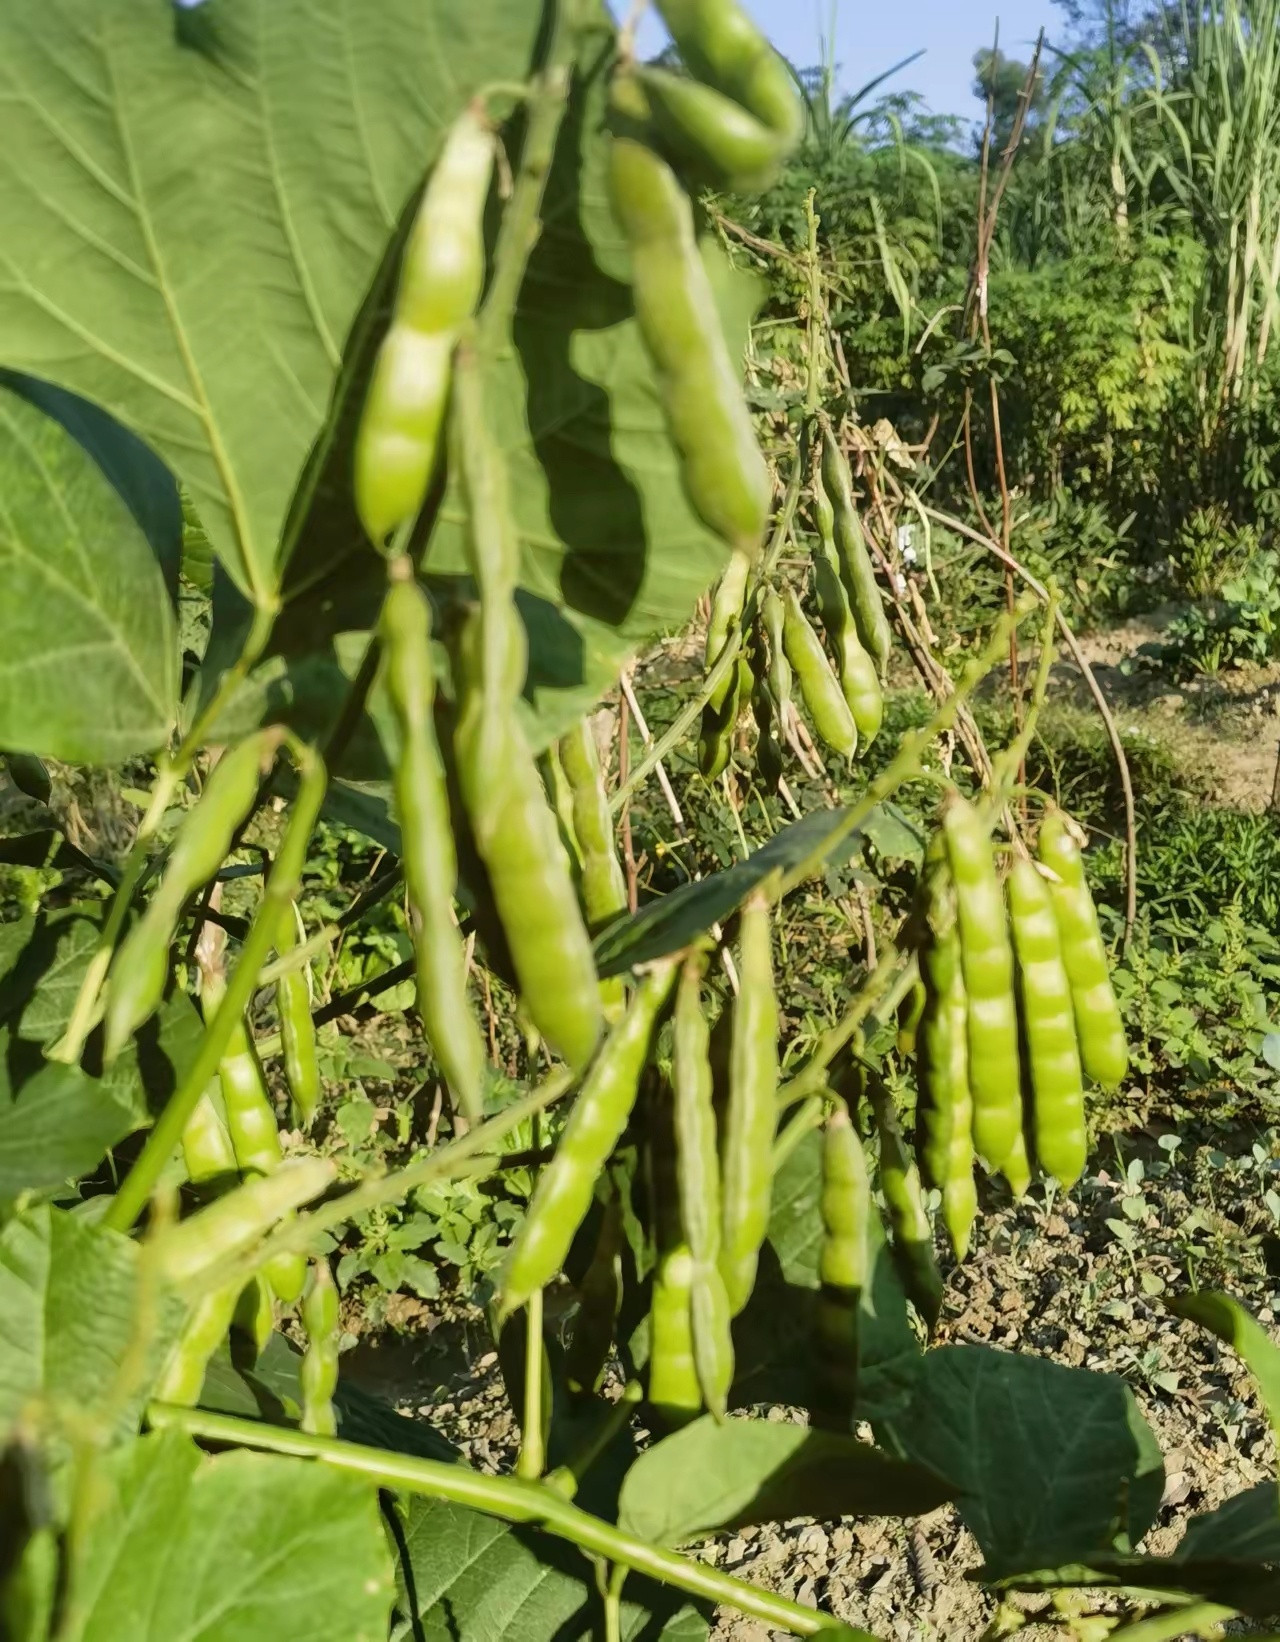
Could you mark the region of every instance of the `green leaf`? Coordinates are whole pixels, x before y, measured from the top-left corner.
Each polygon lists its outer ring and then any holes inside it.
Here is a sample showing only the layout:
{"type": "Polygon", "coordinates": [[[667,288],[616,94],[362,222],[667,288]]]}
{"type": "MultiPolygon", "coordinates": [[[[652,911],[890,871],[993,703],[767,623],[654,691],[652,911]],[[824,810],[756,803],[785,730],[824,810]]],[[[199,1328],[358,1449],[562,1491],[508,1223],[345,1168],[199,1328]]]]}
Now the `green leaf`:
{"type": "Polygon", "coordinates": [[[899,860],[918,864],[923,858],[926,839],[917,826],[897,805],[886,801],[874,810],[861,830],[881,858],[899,860]]]}
{"type": "Polygon", "coordinates": [[[521,79],[527,74],[543,10],[540,0],[436,0],[425,15],[419,0],[392,0],[353,11],[345,0],[274,0],[268,13],[254,0],[222,0],[191,10],[125,0],[69,0],[28,14],[0,13],[0,53],[7,93],[0,102],[0,151],[25,157],[0,177],[6,277],[0,287],[0,361],[49,378],[99,404],[142,437],[185,483],[220,558],[245,594],[266,605],[278,583],[285,522],[302,469],[323,430],[365,294],[446,125],[484,81],[521,79]]]}
{"type": "Polygon", "coordinates": [[[186,1436],[169,1432],[143,1438],[120,1450],[100,1469],[80,1575],[71,1592],[71,1609],[81,1621],[67,1632],[67,1642],[172,1642],[177,1637],[244,1642],[371,1642],[385,1636],[394,1585],[374,1486],[318,1464],[240,1451],[208,1459],[186,1436]]]}
{"type": "MultiPolygon", "coordinates": [[[[798,1144],[774,1176],[768,1239],[762,1252],[755,1290],[734,1327],[736,1370],[732,1396],[734,1406],[771,1403],[805,1406],[812,1391],[811,1355],[805,1346],[812,1332],[822,1228],[819,1206],[821,1186],[821,1137],[814,1131],[798,1144]]],[[[858,1416],[868,1420],[888,1418],[905,1408],[921,1370],[922,1357],[877,1210],[871,1208],[869,1228],[872,1278],[862,1296],[859,1319],[858,1416]]]]}
{"type": "Polygon", "coordinates": [[[818,810],[783,828],[745,860],[721,872],[686,884],[607,927],[595,944],[596,965],[602,977],[625,973],[631,966],[660,958],[685,946],[719,922],[726,920],[759,884],[775,871],[787,872],[827,846],[847,820],[846,808],[818,810]]]}
{"type": "MultiPolygon", "coordinates": [[[[0,746],[80,763],[109,763],[154,750],[166,741],[177,712],[178,670],[175,617],[160,562],[133,513],[102,469],[61,424],[0,382],[0,627],[0,746]]],[[[16,99],[0,99],[0,132],[16,99]]],[[[3,332],[7,285],[0,285],[0,338],[3,332]]],[[[0,17],[0,42],[8,31],[0,17]]]]}
{"type": "MultiPolygon", "coordinates": [[[[94,1169],[109,1150],[137,1126],[130,1104],[108,1086],[76,1066],[42,1060],[15,1092],[10,1082],[10,1068],[0,1058],[0,1204],[17,1199],[22,1193],[47,1191],[94,1169]]],[[[8,1034],[0,1031],[0,1054],[8,1048],[8,1034]]]]}
{"type": "Polygon", "coordinates": [[[1217,1292],[1205,1291],[1170,1299],[1170,1309],[1177,1315],[1199,1323],[1231,1347],[1239,1354],[1254,1377],[1274,1433],[1280,1434],[1280,1349],[1240,1302],[1231,1296],[1217,1292]]]}
{"type": "MultiPolygon", "coordinates": [[[[403,1502],[395,1534],[400,1565],[400,1613],[391,1631],[392,1642],[544,1642],[594,1642],[602,1633],[602,1604],[590,1565],[577,1548],[545,1535],[442,1502],[413,1498],[403,1502]]],[[[633,1575],[627,1580],[622,1607],[621,1637],[638,1642],[699,1642],[708,1631],[706,1620],[686,1605],[684,1595],[633,1575]]]]}
{"type": "Polygon", "coordinates": [[[1236,1494],[1214,1510],[1191,1518],[1173,1556],[1174,1561],[1234,1560],[1254,1564],[1280,1564],[1280,1497],[1273,1479],[1236,1494]]]}
{"type": "Polygon", "coordinates": [[[909,1457],[947,1477],[958,1487],[957,1506],[987,1559],[984,1574],[996,1578],[1093,1560],[1099,1552],[1131,1550],[1154,1521],[1163,1491],[1163,1465],[1158,1446],[1127,1385],[1116,1376],[1065,1367],[1040,1358],[972,1345],[953,1345],[928,1352],[910,1407],[877,1434],[909,1457]]]}
{"type": "Polygon", "coordinates": [[[644,1452],[628,1473],[621,1492],[619,1526],[645,1540],[677,1544],[716,1530],[804,1516],[822,1519],[873,1514],[921,1515],[952,1497],[952,1491],[937,1475],[846,1435],[760,1419],[732,1419],[721,1424],[708,1414],[644,1452]]]}
{"type": "Polygon", "coordinates": [[[0,1386],[0,1447],[21,1411],[41,1401],[55,1418],[62,1415],[79,1420],[110,1412],[114,1434],[126,1436],[135,1426],[149,1387],[149,1372],[157,1368],[181,1321],[182,1307],[151,1303],[153,1334],[142,1362],[123,1372],[136,1329],[138,1247],[133,1241],[47,1205],[23,1212],[0,1228],[0,1386]]]}

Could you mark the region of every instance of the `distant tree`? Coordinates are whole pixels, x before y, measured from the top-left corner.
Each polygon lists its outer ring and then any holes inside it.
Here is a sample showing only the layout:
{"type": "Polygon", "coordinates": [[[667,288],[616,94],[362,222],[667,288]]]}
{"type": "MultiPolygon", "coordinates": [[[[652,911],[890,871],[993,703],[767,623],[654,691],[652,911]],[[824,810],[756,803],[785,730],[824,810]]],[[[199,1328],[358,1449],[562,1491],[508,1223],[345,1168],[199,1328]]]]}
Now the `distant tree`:
{"type": "MultiPolygon", "coordinates": [[[[1008,56],[999,47],[978,49],[972,60],[975,73],[973,88],[975,96],[985,105],[990,104],[993,116],[992,152],[999,152],[1005,145],[1012,131],[1029,71],[1029,64],[1008,56]]],[[[1042,70],[1037,72],[1030,96],[1027,120],[1034,121],[1044,112],[1046,100],[1045,78],[1042,70]]]]}

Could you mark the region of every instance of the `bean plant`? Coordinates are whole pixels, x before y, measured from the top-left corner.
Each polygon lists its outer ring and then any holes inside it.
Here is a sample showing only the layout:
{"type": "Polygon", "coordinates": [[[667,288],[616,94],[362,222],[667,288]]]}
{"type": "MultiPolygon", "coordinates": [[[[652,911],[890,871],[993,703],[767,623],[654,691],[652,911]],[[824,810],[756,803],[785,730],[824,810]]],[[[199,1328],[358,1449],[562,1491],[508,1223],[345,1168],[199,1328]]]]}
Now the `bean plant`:
{"type": "MultiPolygon", "coordinates": [[[[795,1636],[866,1637],[842,1615],[790,1600],[721,1571],[695,1549],[710,1533],[799,1516],[916,1516],[953,1501],[978,1542],[993,1591],[1111,1587],[1146,1637],[1280,1609],[1275,1487],[1194,1519],[1171,1556],[1141,1552],[1163,1495],[1161,1454],[1123,1381],[981,1346],[932,1343],[947,1297],[931,1213],[962,1260],[993,1192],[1069,1191],[1086,1168],[1091,1090],[1124,1086],[1128,1055],[1073,820],[1033,802],[1019,776],[1056,652],[1057,593],[1037,585],[948,667],[911,597],[830,315],[811,198],[802,273],[803,378],[782,411],[754,419],[742,381],[754,286],[709,231],[699,189],[763,190],[799,140],[803,109],[790,73],[735,0],[656,0],[682,67],[643,66],[600,0],[203,0],[68,0],[42,9],[0,0],[0,221],[1,741],[11,782],[47,817],[29,847],[78,886],[0,927],[0,1632],[17,1642],[236,1637],[239,1642],[706,1636],[718,1605],[795,1636]],[[533,1188],[494,1276],[489,1320],[521,1441],[510,1474],[467,1465],[428,1419],[402,1417],[342,1375],[341,1238],[433,1189],[533,1171],[533,1188]],[[317,974],[348,922],[393,894],[406,912],[416,1002],[402,1017],[435,1112],[405,1165],[318,1136],[327,1078],[317,974]],[[754,782],[783,795],[797,749],[862,789],[802,813],[719,872],[643,899],[618,827],[632,796],[694,737],[708,791],[754,782]],[[916,890],[904,917],[884,898],[830,1017],[796,1041],[779,910],[874,839],[907,861],[916,890]],[[705,677],[625,778],[592,716],[640,651],[689,625],[705,637],[705,677]],[[57,795],[69,767],[127,771],[138,819],[122,862],[87,853],[57,795]],[[386,854],[356,903],[308,927],[301,892],[322,819],[372,839],[386,854]],[[1019,632],[1037,659],[1007,745],[990,753],[969,702],[1019,632]],[[860,779],[892,665],[917,668],[931,715],[860,779]],[[922,777],[941,792],[927,840],[890,803],[922,777]]],[[[1193,1293],[1174,1304],[1245,1355],[1276,1418],[1277,1350],[1236,1300],[1193,1293]]]]}

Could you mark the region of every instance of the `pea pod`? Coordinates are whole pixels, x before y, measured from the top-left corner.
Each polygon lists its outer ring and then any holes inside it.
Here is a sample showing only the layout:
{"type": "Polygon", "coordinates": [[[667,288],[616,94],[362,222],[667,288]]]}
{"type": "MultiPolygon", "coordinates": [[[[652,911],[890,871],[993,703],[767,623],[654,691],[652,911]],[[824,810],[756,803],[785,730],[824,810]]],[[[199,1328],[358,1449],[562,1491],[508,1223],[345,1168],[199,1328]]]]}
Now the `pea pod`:
{"type": "Polygon", "coordinates": [[[1031,860],[1016,860],[1007,881],[1008,908],[1017,963],[1018,990],[1030,1088],[1035,1150],[1042,1167],[1069,1190],[1083,1172],[1088,1154],[1082,1069],[1071,992],[1051,887],[1031,860]]]}
{"type": "Polygon", "coordinates": [[[775,138],[781,159],[797,144],[803,129],[803,112],[793,79],[783,61],[736,0],[657,0],[657,8],[694,79],[719,91],[757,119],[775,138]]]}
{"type": "Polygon", "coordinates": [[[405,247],[391,325],[376,356],[355,444],[354,484],[357,512],[371,540],[380,547],[390,533],[419,513],[436,463],[451,378],[451,361],[460,328],[473,313],[482,287],[485,267],[484,214],[494,159],[494,141],[478,103],[464,110],[449,131],[429,179],[405,247]]]}
{"type": "Polygon", "coordinates": [[[870,1217],[873,1211],[869,1178],[861,1143],[844,1103],[837,1102],[827,1117],[823,1135],[820,1210],[823,1232],[819,1258],[820,1289],[815,1312],[815,1421],[829,1427],[848,1430],[854,1417],[857,1394],[859,1345],[858,1315],[862,1294],[870,1277],[870,1217]]]}
{"type": "Polygon", "coordinates": [[[201,1096],[184,1129],[181,1143],[188,1177],[192,1184],[200,1186],[219,1181],[229,1181],[237,1172],[236,1156],[221,1107],[220,1085],[215,1081],[201,1096]]]}
{"type": "Polygon", "coordinates": [[[667,961],[645,973],[626,1012],[600,1048],[575,1101],[554,1156],[541,1173],[528,1211],[512,1248],[502,1277],[499,1301],[499,1316],[508,1317],[554,1277],[561,1267],[574,1237],[589,1208],[597,1179],[624,1130],[634,1104],[657,1018],[674,982],[675,965],[667,961]]]}
{"type": "Polygon", "coordinates": [[[941,1311],[943,1286],[935,1255],[932,1230],[925,1207],[919,1171],[901,1131],[890,1090],[876,1078],[868,1081],[879,1141],[879,1184],[885,1200],[892,1237],[892,1252],[903,1288],[931,1333],[941,1311]]]}
{"type": "Polygon", "coordinates": [[[815,731],[831,750],[845,759],[852,759],[857,752],[858,734],[851,712],[818,638],[804,615],[795,591],[790,589],[786,593],[784,639],[787,656],[797,680],[815,731]]]}
{"type": "Polygon", "coordinates": [[[973,805],[958,794],[951,794],[944,806],[941,822],[955,895],[967,1012],[969,1084],[973,1108],[972,1129],[975,1148],[994,1170],[1002,1171],[1022,1131],[1021,1086],[1017,1016],[1013,982],[1013,956],[988,832],[973,805]]]}
{"type": "Polygon", "coordinates": [[[579,1289],[579,1304],[566,1357],[566,1383],[575,1395],[591,1395],[597,1389],[613,1343],[615,1326],[622,1295],[621,1258],[624,1238],[621,1204],[616,1191],[611,1191],[603,1210],[599,1233],[592,1258],[579,1289]]]}
{"type": "Polygon", "coordinates": [[[603,1015],[590,939],[579,907],[571,869],[517,713],[517,701],[525,670],[527,643],[514,598],[519,566],[519,544],[510,510],[505,465],[489,433],[476,358],[464,352],[457,363],[455,390],[457,461],[469,515],[466,542],[469,562],[480,593],[480,606],[467,621],[460,646],[461,705],[455,739],[459,785],[502,923],[526,1012],[545,1040],[575,1068],[587,1064],[599,1039],[603,1015]]]}
{"type": "Polygon", "coordinates": [[[816,509],[820,522],[820,535],[813,554],[815,591],[818,612],[834,657],[842,691],[854,720],[860,742],[864,748],[872,743],[880,731],[883,718],[883,696],[875,663],[862,644],[840,573],[834,541],[830,531],[821,528],[832,512],[819,478],[815,478],[815,500],[820,496],[825,506],[816,509]]]}
{"type": "Polygon", "coordinates": [[[924,864],[920,925],[924,936],[919,959],[927,997],[919,1028],[917,1050],[918,1108],[918,1154],[926,1180],[942,1194],[942,1215],[958,1259],[967,1252],[977,1203],[973,1174],[967,1009],[955,888],[940,832],[929,844],[924,864]]]}
{"type": "Polygon", "coordinates": [[[720,1262],[732,1315],[737,1315],[746,1304],[754,1285],[759,1250],[767,1233],[772,1181],[772,1147],[777,1123],[778,1019],[772,962],[770,906],[764,895],[754,892],[741,912],[738,962],[739,992],[733,1006],[729,1058],[729,1087],[722,1142],[722,1229],[720,1262]]]}
{"type": "Polygon", "coordinates": [[[574,832],[581,852],[581,888],[589,929],[597,931],[628,910],[626,883],[615,847],[613,821],[594,737],[589,720],[583,719],[558,742],[558,753],[571,793],[574,832]]]}
{"type": "MultiPolygon", "coordinates": [[[[295,1118],[301,1127],[309,1127],[319,1105],[321,1090],[315,1028],[312,1018],[308,966],[283,973],[276,985],[276,1000],[281,1032],[285,1069],[295,1118]]],[[[297,914],[291,906],[281,920],[281,932],[277,948],[281,958],[297,946],[297,914]]]]}
{"type": "Polygon", "coordinates": [[[482,1114],[486,1049],[467,996],[465,949],[453,913],[457,861],[444,772],[434,727],[433,708],[435,682],[430,650],[430,604],[414,576],[407,555],[389,565],[390,581],[381,616],[386,689],[400,739],[394,772],[394,790],[401,833],[402,862],[411,912],[418,1008],[428,1042],[465,1116],[473,1121],[482,1114]]]}
{"type": "Polygon", "coordinates": [[[1085,875],[1079,840],[1073,823],[1058,808],[1049,808],[1042,821],[1038,845],[1039,860],[1054,874],[1050,887],[1062,945],[1062,959],[1068,977],[1081,1061],[1085,1075],[1107,1089],[1118,1088],[1128,1071],[1128,1053],[1122,1020],[1110,978],[1106,952],[1085,875]]]}
{"type": "Polygon", "coordinates": [[[654,151],[631,136],[616,135],[609,144],[608,179],[612,210],[632,254],[632,298],[641,336],[653,365],[671,439],[680,457],[685,494],[703,523],[732,547],[752,558],[758,553],[772,496],[769,475],[755,438],[738,371],[728,351],[706,268],[699,252],[690,202],[672,171],[654,151]]]}
{"type": "Polygon", "coordinates": [[[851,477],[846,459],[830,428],[824,428],[821,461],[821,482],[832,508],[835,544],[851,609],[862,644],[873,660],[880,678],[884,679],[892,644],[892,634],[884,609],[874,569],[853,498],[851,477]]]}
{"type": "Polygon", "coordinates": [[[336,1435],[337,1425],[333,1397],[338,1380],[340,1329],[338,1292],[327,1260],[322,1258],[312,1263],[309,1283],[301,1301],[300,1316],[307,1342],[300,1370],[302,1401],[301,1429],[312,1434],[329,1436],[336,1435]]]}
{"type": "Polygon", "coordinates": [[[240,1294],[241,1284],[233,1283],[201,1297],[196,1303],[153,1389],[153,1395],[158,1401],[191,1407],[198,1402],[203,1385],[208,1363],[230,1330],[240,1294]]]}
{"type": "Polygon", "coordinates": [[[158,1267],[166,1280],[178,1287],[198,1283],[217,1263],[246,1253],[277,1221],[322,1193],[336,1177],[336,1165],[329,1159],[309,1157],[287,1160],[271,1175],[254,1177],[165,1232],[157,1247],[158,1267]]]}
{"type": "Polygon", "coordinates": [[[735,1367],[727,1292],[719,1267],[721,1232],[721,1197],[716,1116],[714,1111],[709,1027],[702,1007],[701,982],[706,962],[700,956],[688,958],[682,968],[675,1002],[672,1080],[674,1129],[682,1238],[693,1261],[691,1296],[694,1354],[703,1400],[716,1417],[723,1420],[735,1367]]]}
{"type": "Polygon", "coordinates": [[[268,730],[252,735],[223,755],[211,772],[202,795],[180,824],[163,875],[146,909],[118,949],[109,973],[105,1011],[105,1057],[110,1062],[161,1003],[168,971],[169,951],[184,903],[219,872],[235,836],[255,805],[263,772],[279,740],[279,731],[268,730]]]}

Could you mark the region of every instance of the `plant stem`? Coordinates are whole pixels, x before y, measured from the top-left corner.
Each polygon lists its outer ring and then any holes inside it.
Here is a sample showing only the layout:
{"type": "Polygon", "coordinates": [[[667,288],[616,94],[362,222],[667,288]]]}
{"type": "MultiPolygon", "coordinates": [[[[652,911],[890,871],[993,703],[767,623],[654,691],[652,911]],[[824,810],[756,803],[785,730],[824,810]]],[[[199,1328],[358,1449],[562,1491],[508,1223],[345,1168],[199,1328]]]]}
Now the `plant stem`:
{"type": "Polygon", "coordinates": [[[172,1094],[140,1154],[106,1211],[103,1222],[116,1231],[127,1232],[144,1209],[204,1090],[215,1075],[236,1024],[240,1022],[256,988],[262,963],[275,944],[282,916],[294,898],[304,865],[307,847],[324,797],[327,781],[323,760],[312,749],[296,749],[301,777],[292,813],[261,903],[242,948],[240,958],[216,1013],[207,1025],[198,1052],[183,1081],[172,1094]]]}
{"type": "MultiPolygon", "coordinates": [[[[151,1404],[147,1419],[155,1429],[175,1428],[207,1441],[310,1459],[368,1479],[373,1485],[432,1499],[441,1499],[513,1522],[532,1524],[588,1553],[649,1576],[708,1601],[730,1605],[764,1623],[805,1637],[836,1628],[830,1616],[739,1580],[668,1549],[641,1541],[579,1508],[542,1483],[479,1474],[462,1465],[409,1456],[231,1416],[166,1404],[151,1404]]],[[[849,1629],[846,1642],[877,1642],[869,1633],[849,1629]]]]}
{"type": "Polygon", "coordinates": [[[1192,1634],[1199,1635],[1237,1616],[1237,1610],[1209,1602],[1198,1602],[1158,1612],[1123,1625],[1110,1634],[1120,1642],[1175,1642],[1179,1638],[1192,1634]]]}
{"type": "Polygon", "coordinates": [[[539,1289],[531,1295],[526,1308],[525,1366],[521,1442],[516,1464],[516,1476],[528,1480],[539,1480],[545,1469],[545,1450],[542,1407],[543,1387],[543,1291],[539,1289]]]}

